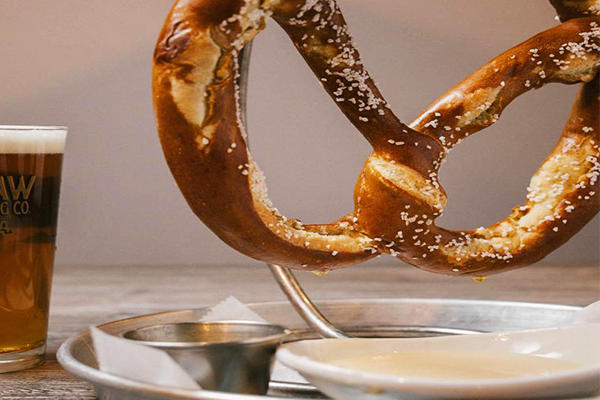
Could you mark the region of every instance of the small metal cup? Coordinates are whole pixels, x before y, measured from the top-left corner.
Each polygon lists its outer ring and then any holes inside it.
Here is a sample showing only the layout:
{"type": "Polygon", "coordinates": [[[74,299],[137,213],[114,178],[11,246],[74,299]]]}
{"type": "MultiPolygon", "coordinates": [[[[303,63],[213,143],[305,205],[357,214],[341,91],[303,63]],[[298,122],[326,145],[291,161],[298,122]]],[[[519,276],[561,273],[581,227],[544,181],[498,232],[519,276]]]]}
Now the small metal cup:
{"type": "Polygon", "coordinates": [[[226,392],[263,395],[267,392],[276,349],[288,333],[286,329],[280,326],[257,322],[238,321],[219,322],[177,323],[151,326],[129,331],[123,334],[124,338],[137,341],[139,343],[164,350],[204,389],[226,392]]]}

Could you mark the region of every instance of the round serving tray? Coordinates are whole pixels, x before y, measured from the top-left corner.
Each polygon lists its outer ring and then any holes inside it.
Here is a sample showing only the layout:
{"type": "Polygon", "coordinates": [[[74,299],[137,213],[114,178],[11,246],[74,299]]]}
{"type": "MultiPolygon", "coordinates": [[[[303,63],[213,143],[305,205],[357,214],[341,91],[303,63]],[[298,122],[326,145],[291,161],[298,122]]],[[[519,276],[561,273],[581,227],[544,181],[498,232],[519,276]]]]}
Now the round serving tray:
{"type": "MultiPolygon", "coordinates": [[[[432,299],[359,299],[353,300],[335,300],[315,302],[317,306],[336,326],[349,333],[360,336],[377,337],[404,337],[531,329],[555,326],[567,320],[579,307],[545,304],[487,301],[432,299]]],[[[99,370],[89,331],[84,331],[68,339],[60,348],[57,355],[59,363],[68,371],[92,384],[100,400],[184,399],[203,400],[245,400],[305,398],[326,398],[300,377],[276,364],[269,396],[255,396],[202,391],[175,390],[142,383],[111,375],[99,370]]],[[[107,323],[101,326],[104,331],[115,335],[146,326],[168,323],[197,321],[205,314],[208,308],[201,308],[146,315],[107,323]]],[[[293,333],[291,340],[315,337],[288,302],[250,304],[249,307],[271,323],[287,326],[293,333]]]]}

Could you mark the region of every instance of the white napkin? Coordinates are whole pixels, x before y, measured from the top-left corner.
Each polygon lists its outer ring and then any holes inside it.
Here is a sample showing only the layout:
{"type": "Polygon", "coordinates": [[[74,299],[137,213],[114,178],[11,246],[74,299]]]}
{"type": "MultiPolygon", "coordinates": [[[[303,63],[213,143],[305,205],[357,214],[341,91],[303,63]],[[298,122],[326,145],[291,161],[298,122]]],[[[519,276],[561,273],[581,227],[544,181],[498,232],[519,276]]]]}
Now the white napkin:
{"type": "Polygon", "coordinates": [[[155,385],[180,389],[197,390],[201,389],[197,382],[192,379],[182,367],[178,364],[164,351],[111,335],[93,326],[91,332],[97,359],[101,371],[120,377],[155,385]]]}
{"type": "Polygon", "coordinates": [[[576,325],[581,325],[595,323],[600,323],[600,301],[591,304],[576,312],[570,317],[561,325],[565,326],[576,325]]]}
{"type": "MultiPolygon", "coordinates": [[[[159,349],[139,344],[133,341],[111,335],[93,326],[91,331],[94,347],[100,370],[116,376],[154,385],[180,389],[195,390],[201,390],[200,385],[192,379],[182,367],[178,364],[165,352],[159,349]]],[[[213,307],[201,318],[200,322],[219,321],[243,321],[268,322],[233,296],[230,296],[213,307]]]]}
{"type": "Polygon", "coordinates": [[[200,320],[201,322],[220,321],[248,321],[269,323],[259,315],[233,296],[229,296],[224,300],[220,302],[209,310],[200,320]]]}

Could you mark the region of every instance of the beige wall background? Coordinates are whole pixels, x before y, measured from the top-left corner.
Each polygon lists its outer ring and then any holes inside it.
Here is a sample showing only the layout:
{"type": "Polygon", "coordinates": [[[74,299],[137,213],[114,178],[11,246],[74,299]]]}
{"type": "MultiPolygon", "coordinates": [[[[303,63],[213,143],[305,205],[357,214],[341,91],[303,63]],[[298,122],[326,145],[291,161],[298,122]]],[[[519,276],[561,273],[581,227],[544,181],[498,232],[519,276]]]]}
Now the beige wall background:
{"type": "MultiPolygon", "coordinates": [[[[57,124],[70,126],[65,163],[57,260],[58,264],[164,264],[247,263],[251,261],[222,244],[188,209],[178,191],[163,160],[153,121],[150,85],[151,61],[155,38],[173,1],[169,0],[0,0],[0,124],[57,124]]],[[[554,13],[547,0],[339,0],[367,65],[398,115],[407,122],[435,98],[492,57],[539,32],[555,25],[554,13]]],[[[255,42],[250,85],[249,127],[254,155],[267,175],[271,197],[282,212],[305,222],[328,222],[352,209],[352,189],[369,147],[328,98],[280,29],[272,21],[255,42]]],[[[520,98],[506,111],[497,125],[469,139],[452,152],[440,178],[451,199],[442,223],[449,228],[473,228],[495,222],[523,201],[528,180],[557,141],[577,88],[554,84],[520,98]]],[[[546,259],[556,263],[576,262],[597,263],[599,258],[599,228],[598,217],[576,237],[546,259]]]]}

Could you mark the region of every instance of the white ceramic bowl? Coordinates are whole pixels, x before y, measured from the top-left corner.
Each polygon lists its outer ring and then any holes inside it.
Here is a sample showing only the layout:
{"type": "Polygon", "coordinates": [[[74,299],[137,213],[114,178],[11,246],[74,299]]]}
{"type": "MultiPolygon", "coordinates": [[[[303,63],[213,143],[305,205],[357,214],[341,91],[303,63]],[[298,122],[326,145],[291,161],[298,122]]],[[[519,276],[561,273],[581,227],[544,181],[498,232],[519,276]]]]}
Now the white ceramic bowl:
{"type": "Polygon", "coordinates": [[[408,400],[441,399],[513,399],[566,398],[570,396],[596,396],[600,390],[600,323],[580,326],[513,332],[412,339],[329,339],[297,342],[284,345],[277,353],[278,360],[285,365],[296,370],[324,393],[338,400],[408,400]],[[562,372],[530,377],[487,379],[463,379],[459,380],[403,377],[342,368],[331,364],[339,359],[371,354],[396,352],[463,352],[493,354],[508,353],[541,356],[579,364],[583,367],[562,372]]]}

